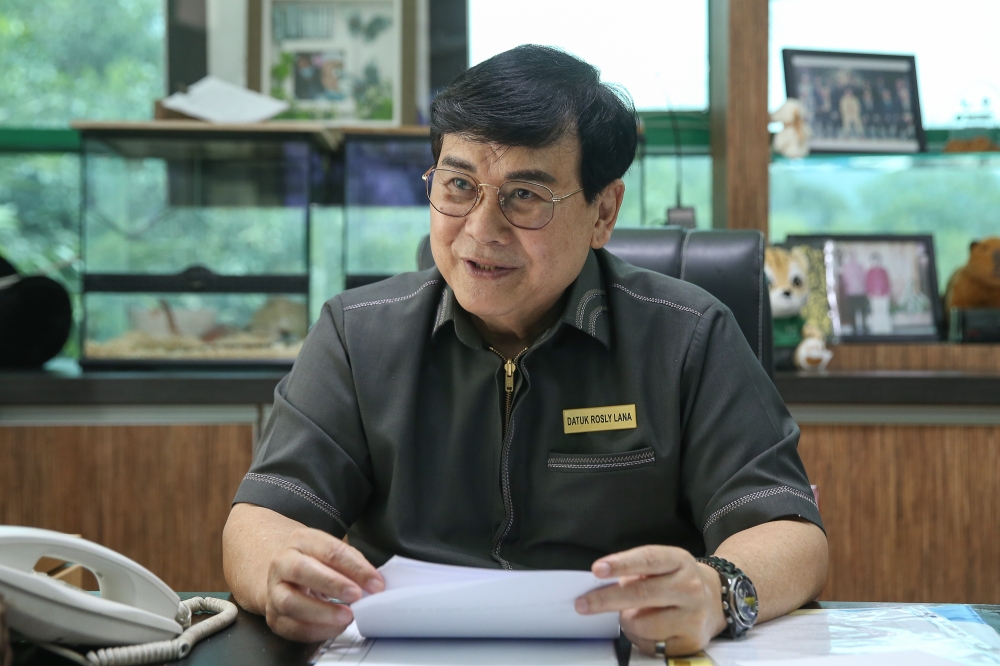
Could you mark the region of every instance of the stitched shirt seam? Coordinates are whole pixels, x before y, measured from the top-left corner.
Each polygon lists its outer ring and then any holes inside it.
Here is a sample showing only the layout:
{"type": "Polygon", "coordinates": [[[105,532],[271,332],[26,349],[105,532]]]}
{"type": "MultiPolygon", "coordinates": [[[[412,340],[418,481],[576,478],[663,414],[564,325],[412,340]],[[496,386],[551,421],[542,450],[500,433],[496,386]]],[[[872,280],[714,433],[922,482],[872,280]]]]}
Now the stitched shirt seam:
{"type": "Polygon", "coordinates": [[[551,457],[548,463],[571,463],[576,462],[581,463],[585,461],[597,463],[608,463],[621,460],[626,461],[640,459],[651,459],[655,458],[655,452],[650,451],[642,453],[622,455],[584,456],[579,458],[571,457],[551,457]]]}
{"type": "Polygon", "coordinates": [[[611,468],[631,466],[636,466],[654,463],[656,461],[652,458],[645,458],[635,460],[610,463],[580,464],[581,463],[559,463],[549,462],[547,467],[552,468],[577,469],[592,469],[611,468]]]}
{"type": "Polygon", "coordinates": [[[816,506],[815,499],[800,490],[787,486],[778,486],[746,495],[725,505],[710,516],[702,529],[704,533],[710,526],[726,515],[739,508],[755,501],[761,499],[787,493],[797,497],[803,499],[816,506]]]}
{"type": "Polygon", "coordinates": [[[247,473],[245,476],[246,479],[274,485],[294,494],[309,502],[334,519],[347,531],[348,527],[342,518],[340,512],[334,507],[313,493],[299,486],[288,481],[275,476],[256,473],[247,473]]]}
{"type": "Polygon", "coordinates": [[[624,286],[618,283],[614,283],[611,285],[638,300],[667,306],[682,311],[688,312],[701,318],[702,314],[694,309],[661,299],[642,296],[633,292],[624,286]]]}
{"type": "Polygon", "coordinates": [[[595,309],[591,314],[589,318],[589,332],[591,336],[596,337],[596,326],[598,317],[604,312],[608,310],[607,306],[602,305],[595,309]]]}
{"type": "Polygon", "coordinates": [[[587,292],[583,297],[578,305],[577,312],[576,324],[578,328],[583,328],[583,320],[586,308],[590,301],[594,298],[602,296],[606,293],[601,289],[595,289],[587,292]]]}
{"type": "Polygon", "coordinates": [[[440,281],[436,279],[425,282],[415,291],[409,295],[388,299],[382,299],[364,302],[344,307],[344,311],[352,310],[374,305],[388,304],[403,301],[411,298],[417,295],[423,290],[430,285],[436,284],[440,281]]]}
{"type": "Polygon", "coordinates": [[[438,310],[435,322],[434,329],[435,330],[441,326],[448,303],[448,291],[446,287],[442,292],[442,297],[438,307],[438,310]]]}

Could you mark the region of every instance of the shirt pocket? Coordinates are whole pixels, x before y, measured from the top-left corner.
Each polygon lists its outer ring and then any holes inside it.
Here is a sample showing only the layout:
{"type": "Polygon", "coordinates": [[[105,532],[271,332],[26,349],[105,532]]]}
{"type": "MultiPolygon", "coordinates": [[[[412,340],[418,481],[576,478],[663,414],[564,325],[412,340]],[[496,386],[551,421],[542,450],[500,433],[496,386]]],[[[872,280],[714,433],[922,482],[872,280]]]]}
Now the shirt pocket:
{"type": "Polygon", "coordinates": [[[651,446],[635,450],[616,453],[588,454],[571,454],[554,452],[548,453],[547,469],[554,472],[574,473],[585,472],[607,472],[632,469],[656,465],[655,451],[651,446]]]}

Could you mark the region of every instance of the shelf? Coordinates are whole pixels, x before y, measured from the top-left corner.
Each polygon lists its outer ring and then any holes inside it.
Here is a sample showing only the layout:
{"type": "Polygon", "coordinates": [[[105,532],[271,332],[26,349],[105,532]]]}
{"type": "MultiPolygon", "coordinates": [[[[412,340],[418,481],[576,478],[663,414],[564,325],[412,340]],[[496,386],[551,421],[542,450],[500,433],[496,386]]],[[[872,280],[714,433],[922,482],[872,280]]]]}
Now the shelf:
{"type": "Polygon", "coordinates": [[[858,372],[877,371],[922,371],[983,373],[1000,375],[1000,344],[908,343],[856,343],[830,346],[834,355],[828,369],[832,371],[858,372]]]}

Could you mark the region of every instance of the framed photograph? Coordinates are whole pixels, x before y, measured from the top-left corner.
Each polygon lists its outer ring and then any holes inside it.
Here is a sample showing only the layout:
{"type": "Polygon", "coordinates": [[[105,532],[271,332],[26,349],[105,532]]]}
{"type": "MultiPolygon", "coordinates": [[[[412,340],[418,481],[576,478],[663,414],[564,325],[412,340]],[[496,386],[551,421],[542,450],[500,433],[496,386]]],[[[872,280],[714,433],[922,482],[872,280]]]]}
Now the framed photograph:
{"type": "Polygon", "coordinates": [[[884,153],[913,153],[926,151],[926,141],[921,118],[914,56],[813,51],[782,49],[787,97],[798,99],[803,105],[812,134],[809,143],[811,152],[884,153]]]}
{"type": "Polygon", "coordinates": [[[290,108],[278,118],[328,121],[335,125],[370,126],[399,126],[401,110],[401,42],[402,0],[263,0],[261,88],[274,97],[289,102],[290,108]]]}
{"type": "Polygon", "coordinates": [[[939,341],[943,325],[943,309],[938,289],[933,240],[931,235],[789,235],[785,242],[786,246],[805,245],[822,249],[826,276],[827,301],[834,338],[844,342],[863,341],[939,341]]]}

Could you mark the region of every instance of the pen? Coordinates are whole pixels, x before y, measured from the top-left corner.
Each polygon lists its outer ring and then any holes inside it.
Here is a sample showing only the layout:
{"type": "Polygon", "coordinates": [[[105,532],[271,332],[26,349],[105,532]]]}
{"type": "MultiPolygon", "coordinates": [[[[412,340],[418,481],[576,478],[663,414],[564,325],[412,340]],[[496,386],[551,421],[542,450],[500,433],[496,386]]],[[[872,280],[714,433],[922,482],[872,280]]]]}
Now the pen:
{"type": "Polygon", "coordinates": [[[632,647],[630,640],[626,636],[623,631],[620,630],[619,638],[615,639],[614,644],[617,661],[619,666],[628,666],[629,664],[632,647]]]}

